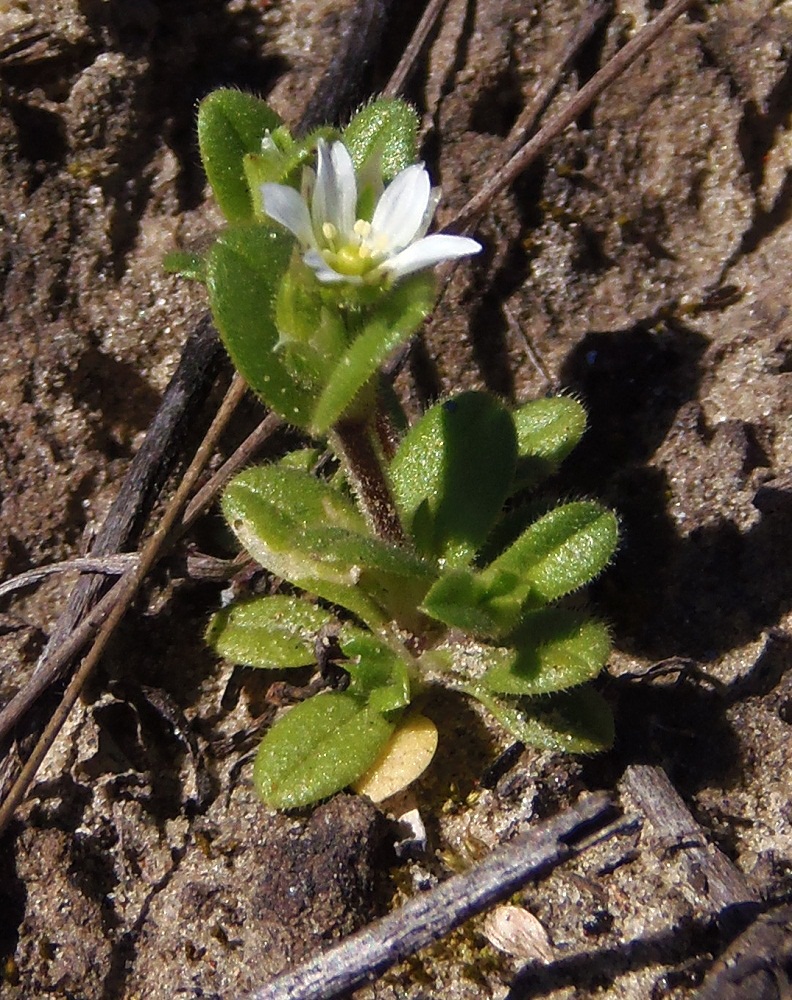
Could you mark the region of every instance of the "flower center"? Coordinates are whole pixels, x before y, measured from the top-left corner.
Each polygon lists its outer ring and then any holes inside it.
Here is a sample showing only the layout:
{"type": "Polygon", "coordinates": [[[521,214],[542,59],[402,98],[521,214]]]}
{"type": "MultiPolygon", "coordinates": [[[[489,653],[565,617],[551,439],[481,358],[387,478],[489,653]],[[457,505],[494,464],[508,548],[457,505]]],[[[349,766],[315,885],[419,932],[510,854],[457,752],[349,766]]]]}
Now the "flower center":
{"type": "Polygon", "coordinates": [[[372,234],[372,227],[369,221],[362,219],[357,219],[349,233],[341,234],[336,226],[328,222],[322,225],[322,235],[325,244],[321,251],[322,255],[330,266],[339,274],[360,277],[374,270],[388,254],[388,238],[381,234],[372,234]]]}

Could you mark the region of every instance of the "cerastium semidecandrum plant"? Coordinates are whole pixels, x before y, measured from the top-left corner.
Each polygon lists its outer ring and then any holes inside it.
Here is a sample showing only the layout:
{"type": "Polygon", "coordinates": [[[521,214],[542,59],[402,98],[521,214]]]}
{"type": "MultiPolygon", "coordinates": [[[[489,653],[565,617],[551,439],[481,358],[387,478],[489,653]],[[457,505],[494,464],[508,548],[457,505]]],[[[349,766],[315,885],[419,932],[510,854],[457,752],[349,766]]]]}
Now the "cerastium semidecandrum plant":
{"type": "Polygon", "coordinates": [[[361,110],[341,132],[327,127],[296,140],[262,100],[223,89],[206,97],[199,111],[199,142],[208,179],[228,223],[204,259],[172,254],[169,266],[204,281],[216,324],[236,368],[267,405],[318,444],[238,475],[224,493],[223,512],[242,546],[265,568],[293,586],[290,592],[242,600],[216,613],[206,634],[211,647],[233,662],[264,668],[300,667],[316,662],[318,642],[341,667],[342,682],[289,709],[264,736],[255,764],[254,781],[264,801],[277,808],[305,805],[351,784],[379,799],[411,782],[432,759],[438,731],[414,706],[429,685],[456,689],[480,701],[513,736],[529,744],[580,752],[600,750],[612,741],[611,712],[589,684],[606,662],[610,645],[606,626],[562,601],[595,577],[609,562],[618,540],[615,514],[594,502],[581,500],[547,507],[536,490],[580,440],[586,416],[579,402],[566,396],[539,399],[511,409],[489,393],[464,391],[433,406],[410,428],[380,373],[382,365],[418,328],[434,304],[433,265],[477,253],[481,246],[469,238],[427,233],[439,197],[416,153],[416,115],[403,101],[378,99],[361,110]],[[338,460],[324,476],[314,472],[325,441],[338,460]]]}

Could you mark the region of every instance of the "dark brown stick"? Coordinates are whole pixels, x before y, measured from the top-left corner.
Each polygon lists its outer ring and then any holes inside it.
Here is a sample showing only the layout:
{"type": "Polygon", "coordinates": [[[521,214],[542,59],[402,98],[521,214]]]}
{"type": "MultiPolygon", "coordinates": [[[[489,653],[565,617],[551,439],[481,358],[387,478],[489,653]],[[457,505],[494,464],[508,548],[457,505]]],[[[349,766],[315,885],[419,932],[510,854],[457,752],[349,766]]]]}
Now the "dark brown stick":
{"type": "Polygon", "coordinates": [[[759,901],[759,894],[739,869],[714,845],[710,844],[662,768],[645,765],[635,765],[628,768],[622,779],[622,788],[626,790],[644,815],[662,846],[681,855],[690,874],[692,885],[700,887],[700,893],[707,899],[714,913],[736,904],[759,901]]]}
{"type": "MultiPolygon", "coordinates": [[[[180,362],[169,384],[140,449],[133,459],[119,492],[91,547],[91,556],[103,556],[117,553],[130,545],[141,522],[152,506],[158,489],[179,457],[179,448],[187,427],[195,420],[206,395],[219,369],[223,351],[210,320],[205,318],[187,342],[180,362]]],[[[0,712],[0,742],[4,739],[22,716],[50,685],[63,675],[70,659],[56,654],[80,620],[101,594],[106,583],[104,579],[91,576],[79,580],[73,589],[66,607],[61,614],[28,682],[0,712]]]]}
{"type": "Polygon", "coordinates": [[[394,97],[402,92],[416,66],[419,57],[435,24],[448,0],[429,0],[422,16],[397,66],[381,94],[385,97],[394,97]]]}
{"type": "Polygon", "coordinates": [[[94,644],[69,683],[64,695],[23,767],[19,776],[0,806],[0,835],[5,830],[51,746],[81,693],[86,681],[99,661],[116,628],[121,621],[146,577],[166,549],[172,531],[200,474],[217,446],[219,439],[236,407],[246,391],[246,385],[240,376],[236,375],[214,419],[158,525],[141,552],[138,564],[124,575],[116,586],[119,592],[118,598],[98,632],[94,644]]]}
{"type": "Polygon", "coordinates": [[[454,876],[432,890],[415,896],[395,912],[377,921],[254,993],[248,1000],[333,1000],[378,977],[386,970],[426,946],[442,938],[471,917],[507,898],[530,879],[542,877],[585,847],[584,841],[594,831],[602,831],[615,814],[612,801],[603,793],[588,796],[561,814],[536,826],[510,843],[497,849],[484,861],[465,873],[454,876]]]}

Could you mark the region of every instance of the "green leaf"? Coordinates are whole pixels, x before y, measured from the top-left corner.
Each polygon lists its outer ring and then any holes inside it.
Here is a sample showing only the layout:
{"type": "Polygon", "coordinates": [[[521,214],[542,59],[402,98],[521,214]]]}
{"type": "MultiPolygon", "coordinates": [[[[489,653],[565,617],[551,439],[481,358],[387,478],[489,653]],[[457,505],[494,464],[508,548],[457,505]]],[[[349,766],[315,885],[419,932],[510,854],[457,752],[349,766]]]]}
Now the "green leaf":
{"type": "Polygon", "coordinates": [[[610,650],[610,642],[607,628],[601,623],[574,612],[554,608],[531,613],[521,623],[517,632],[509,638],[512,648],[494,647],[487,658],[491,665],[481,681],[491,691],[502,694],[534,696],[558,691],[585,683],[597,676],[607,660],[610,650]]]}
{"type": "Polygon", "coordinates": [[[357,112],[343,132],[342,139],[350,153],[356,171],[360,171],[366,161],[373,155],[380,154],[383,177],[389,181],[398,173],[417,160],[417,131],[419,120],[416,111],[402,100],[382,98],[373,101],[357,112]]]}
{"type": "Polygon", "coordinates": [[[356,629],[342,631],[340,641],[342,651],[349,659],[342,665],[352,677],[348,692],[364,697],[372,708],[379,712],[384,713],[403,708],[410,703],[410,666],[407,661],[408,653],[400,655],[385,643],[374,636],[356,629]]]}
{"type": "Polygon", "coordinates": [[[280,336],[274,321],[274,301],[279,282],[288,264],[291,251],[291,239],[262,224],[232,226],[222,234],[210,250],[207,261],[207,284],[213,317],[234,365],[251,387],[266,403],[289,423],[303,427],[307,425],[314,396],[298,383],[275,349],[280,336]]]}
{"type": "Polygon", "coordinates": [[[429,273],[420,273],[398,282],[372,309],[353,332],[355,339],[332,368],[325,387],[312,416],[311,425],[314,434],[323,435],[344,416],[354,402],[357,395],[375,375],[380,367],[393,351],[416,331],[431,310],[435,296],[434,277],[429,273]]]}
{"type": "Polygon", "coordinates": [[[203,165],[214,194],[223,213],[230,222],[242,222],[254,218],[254,206],[245,172],[244,159],[247,154],[261,154],[263,140],[267,132],[275,130],[281,123],[279,116],[263,101],[251,95],[228,89],[220,89],[209,94],[199,105],[198,120],[198,138],[203,165]]]}
{"type": "Polygon", "coordinates": [[[483,392],[466,392],[433,407],[425,413],[403,440],[392,462],[390,471],[396,500],[404,523],[414,538],[418,551],[433,557],[445,559],[448,565],[455,566],[469,562],[492,529],[512,484],[516,459],[516,434],[511,414],[493,397],[483,392]]]}
{"type": "Polygon", "coordinates": [[[282,595],[255,598],[234,604],[218,612],[212,617],[206,636],[207,642],[218,654],[234,663],[270,669],[298,667],[315,663],[315,639],[320,630],[335,621],[332,615],[303,599],[282,595]]]}
{"type": "Polygon", "coordinates": [[[562,396],[534,400],[518,408],[513,414],[517,433],[518,447],[518,459],[515,478],[515,490],[532,487],[555,471],[563,460],[578,443],[586,428],[586,412],[582,405],[574,398],[562,396]]]}
{"type": "Polygon", "coordinates": [[[550,602],[590,582],[610,561],[618,540],[618,521],[612,512],[594,502],[578,501],[555,508],[533,523],[505,553],[493,562],[481,575],[493,596],[520,595],[534,606],[550,602]]]}
{"type": "Polygon", "coordinates": [[[163,267],[167,273],[176,274],[188,279],[206,283],[206,259],[200,255],[181,251],[171,251],[164,256],[163,267]]]}
{"type": "Polygon", "coordinates": [[[414,622],[402,620],[403,609],[414,609],[434,579],[434,569],[414,555],[372,536],[363,518],[350,498],[330,485],[298,469],[275,465],[246,470],[231,482],[223,498],[223,513],[245,549],[267,569],[309,592],[346,607],[374,628],[394,617],[407,628],[414,622]]]}
{"type": "Polygon", "coordinates": [[[272,726],[260,746],[254,766],[253,778],[256,789],[266,804],[274,808],[294,808],[307,805],[341,790],[362,775],[372,766],[394,729],[394,723],[369,707],[363,700],[348,693],[326,692],[295,706],[272,726]]]}
{"type": "Polygon", "coordinates": [[[456,569],[443,574],[429,590],[422,603],[421,610],[431,617],[448,625],[476,635],[495,636],[508,632],[515,626],[520,616],[523,600],[522,593],[493,596],[487,584],[481,575],[464,569],[456,569]]]}
{"type": "Polygon", "coordinates": [[[464,690],[483,704],[514,738],[526,744],[545,750],[584,754],[601,752],[612,747],[614,736],[613,715],[607,703],[593,688],[587,686],[547,697],[530,699],[512,699],[494,696],[481,684],[467,686],[464,690]]]}

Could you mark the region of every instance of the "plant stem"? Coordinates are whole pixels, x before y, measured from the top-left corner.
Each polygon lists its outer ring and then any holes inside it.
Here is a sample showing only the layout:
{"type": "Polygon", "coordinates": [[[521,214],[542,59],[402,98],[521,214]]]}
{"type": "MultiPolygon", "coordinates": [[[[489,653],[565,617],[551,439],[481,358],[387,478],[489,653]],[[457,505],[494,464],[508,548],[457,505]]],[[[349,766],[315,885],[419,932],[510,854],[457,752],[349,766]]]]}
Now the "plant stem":
{"type": "Polygon", "coordinates": [[[395,505],[379,451],[373,441],[370,422],[349,420],[335,425],[330,435],[331,446],[343,463],[365,516],[374,532],[384,540],[403,547],[407,545],[407,540],[395,505]]]}

